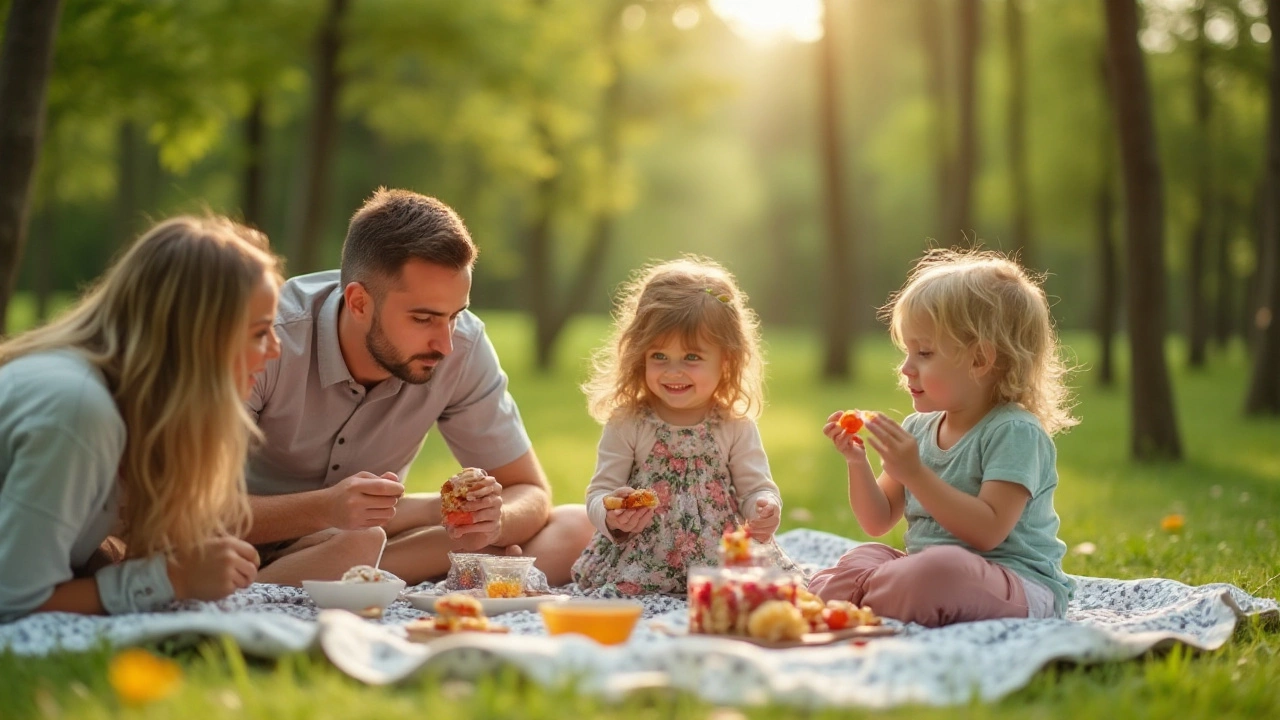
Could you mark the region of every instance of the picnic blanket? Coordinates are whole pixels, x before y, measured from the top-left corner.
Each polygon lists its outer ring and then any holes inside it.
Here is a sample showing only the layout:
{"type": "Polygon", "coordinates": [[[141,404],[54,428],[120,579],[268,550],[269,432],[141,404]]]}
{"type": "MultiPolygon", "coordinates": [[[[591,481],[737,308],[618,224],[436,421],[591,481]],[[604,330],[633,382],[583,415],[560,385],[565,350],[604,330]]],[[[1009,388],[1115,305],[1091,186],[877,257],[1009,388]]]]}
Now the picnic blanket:
{"type": "MultiPolygon", "coordinates": [[[[247,653],[266,657],[318,648],[338,669],[370,685],[392,683],[425,672],[470,679],[510,666],[546,686],[573,681],[580,691],[613,698],[639,688],[663,687],[689,691],[712,703],[735,705],[772,702],[803,706],[860,706],[882,708],[908,703],[943,705],[997,699],[1025,685],[1038,670],[1059,660],[1087,664],[1129,659],[1179,643],[1203,650],[1217,649],[1229,639],[1238,622],[1251,615],[1278,621],[1280,609],[1274,599],[1255,597],[1228,583],[1192,587],[1169,579],[1120,580],[1077,576],[1078,587],[1065,620],[1003,620],[961,624],[935,630],[907,624],[897,636],[819,647],[769,651],[737,640],[702,636],[669,637],[656,624],[683,628],[688,614],[683,599],[666,596],[644,597],[645,614],[628,644],[608,648],[578,636],[548,637],[539,617],[531,611],[502,615],[499,621],[511,628],[511,635],[462,634],[423,645],[406,642],[402,625],[423,615],[404,601],[395,602],[380,621],[363,620],[343,611],[319,611],[301,589],[258,584],[217,603],[176,603],[172,612],[110,617],[87,617],[56,613],[35,615],[0,627],[0,648],[25,656],[91,648],[104,641],[119,645],[227,634],[247,653]]],[[[856,542],[813,530],[794,530],[777,538],[790,557],[812,568],[827,566],[856,542]]],[[[432,592],[432,584],[410,589],[432,592]]]]}

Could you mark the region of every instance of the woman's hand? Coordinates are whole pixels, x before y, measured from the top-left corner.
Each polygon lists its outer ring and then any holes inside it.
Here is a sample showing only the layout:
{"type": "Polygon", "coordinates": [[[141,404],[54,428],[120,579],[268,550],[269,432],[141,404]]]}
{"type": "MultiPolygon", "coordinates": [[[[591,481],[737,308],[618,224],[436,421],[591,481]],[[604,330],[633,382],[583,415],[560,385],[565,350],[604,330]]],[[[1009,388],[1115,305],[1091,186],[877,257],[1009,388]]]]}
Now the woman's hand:
{"type": "Polygon", "coordinates": [[[226,536],[209,541],[198,551],[178,554],[168,564],[168,573],[176,599],[217,600],[251,584],[255,580],[259,559],[258,554],[253,545],[237,538],[226,536]]]}
{"type": "Polygon", "coordinates": [[[920,459],[918,445],[914,437],[894,421],[882,413],[878,413],[867,422],[866,426],[871,434],[869,441],[872,446],[881,456],[881,465],[884,472],[908,489],[924,469],[920,459]]]}
{"type": "Polygon", "coordinates": [[[780,505],[774,497],[766,495],[758,498],[755,503],[755,512],[754,517],[750,518],[747,523],[749,535],[758,542],[764,543],[770,540],[780,524],[780,505]]]}
{"type": "MultiPolygon", "coordinates": [[[[605,522],[607,527],[616,532],[628,534],[640,531],[652,523],[655,513],[655,508],[641,508],[610,510],[606,512],[605,522]]],[[[624,486],[612,492],[612,496],[624,498],[636,491],[632,488],[624,486]]]]}
{"type": "Polygon", "coordinates": [[[849,464],[866,462],[866,453],[862,438],[857,435],[845,431],[838,422],[844,412],[838,411],[830,415],[823,429],[824,434],[831,439],[835,447],[845,458],[849,464]]]}

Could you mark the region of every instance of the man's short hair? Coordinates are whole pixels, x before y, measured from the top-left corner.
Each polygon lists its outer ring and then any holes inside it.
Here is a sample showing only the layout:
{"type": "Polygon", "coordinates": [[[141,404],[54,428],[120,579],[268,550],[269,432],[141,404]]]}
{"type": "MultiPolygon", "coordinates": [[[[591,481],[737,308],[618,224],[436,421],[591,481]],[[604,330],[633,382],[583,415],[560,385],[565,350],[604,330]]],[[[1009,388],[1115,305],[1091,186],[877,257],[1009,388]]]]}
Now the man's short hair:
{"type": "Polygon", "coordinates": [[[470,267],[474,264],[478,251],[459,215],[450,207],[437,199],[407,190],[379,188],[352,217],[342,250],[341,281],[343,287],[353,282],[361,282],[376,298],[380,298],[387,283],[397,278],[406,261],[416,259],[459,271],[470,267]]]}

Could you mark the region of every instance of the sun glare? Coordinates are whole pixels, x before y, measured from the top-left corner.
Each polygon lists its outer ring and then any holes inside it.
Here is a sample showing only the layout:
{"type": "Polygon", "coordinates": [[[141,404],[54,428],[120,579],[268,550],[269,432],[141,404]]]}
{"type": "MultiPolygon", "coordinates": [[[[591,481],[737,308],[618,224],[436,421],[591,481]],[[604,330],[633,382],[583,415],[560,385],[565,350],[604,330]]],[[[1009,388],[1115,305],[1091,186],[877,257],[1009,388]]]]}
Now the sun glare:
{"type": "Polygon", "coordinates": [[[779,39],[790,39],[801,42],[814,42],[822,36],[822,0],[710,0],[710,8],[720,17],[740,36],[755,41],[775,41],[779,39]]]}

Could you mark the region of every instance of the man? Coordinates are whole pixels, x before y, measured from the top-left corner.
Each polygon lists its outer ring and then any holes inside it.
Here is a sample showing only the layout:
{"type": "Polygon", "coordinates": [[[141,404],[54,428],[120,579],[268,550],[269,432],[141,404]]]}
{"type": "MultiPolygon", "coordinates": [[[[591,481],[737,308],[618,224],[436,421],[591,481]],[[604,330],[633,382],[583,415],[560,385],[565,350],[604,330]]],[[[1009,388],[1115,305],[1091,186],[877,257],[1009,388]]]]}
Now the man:
{"type": "Polygon", "coordinates": [[[377,564],[413,584],[448,572],[447,551],[532,554],[552,585],[568,583],[570,567],[593,534],[582,504],[552,508],[549,484],[534,453],[483,323],[467,310],[476,249],[458,214],[440,201],[408,191],[379,189],[353,216],[343,248],[341,269],[293,278],[282,288],[276,326],[282,353],[258,378],[248,407],[266,438],[250,459],[246,472],[255,522],[248,538],[264,552],[259,581],[298,585],[302,579],[335,579],[353,564],[377,564]],[[459,464],[485,469],[489,476],[468,494],[472,524],[442,528],[439,494],[405,495],[401,483],[432,425],[437,425],[459,464]]]}

